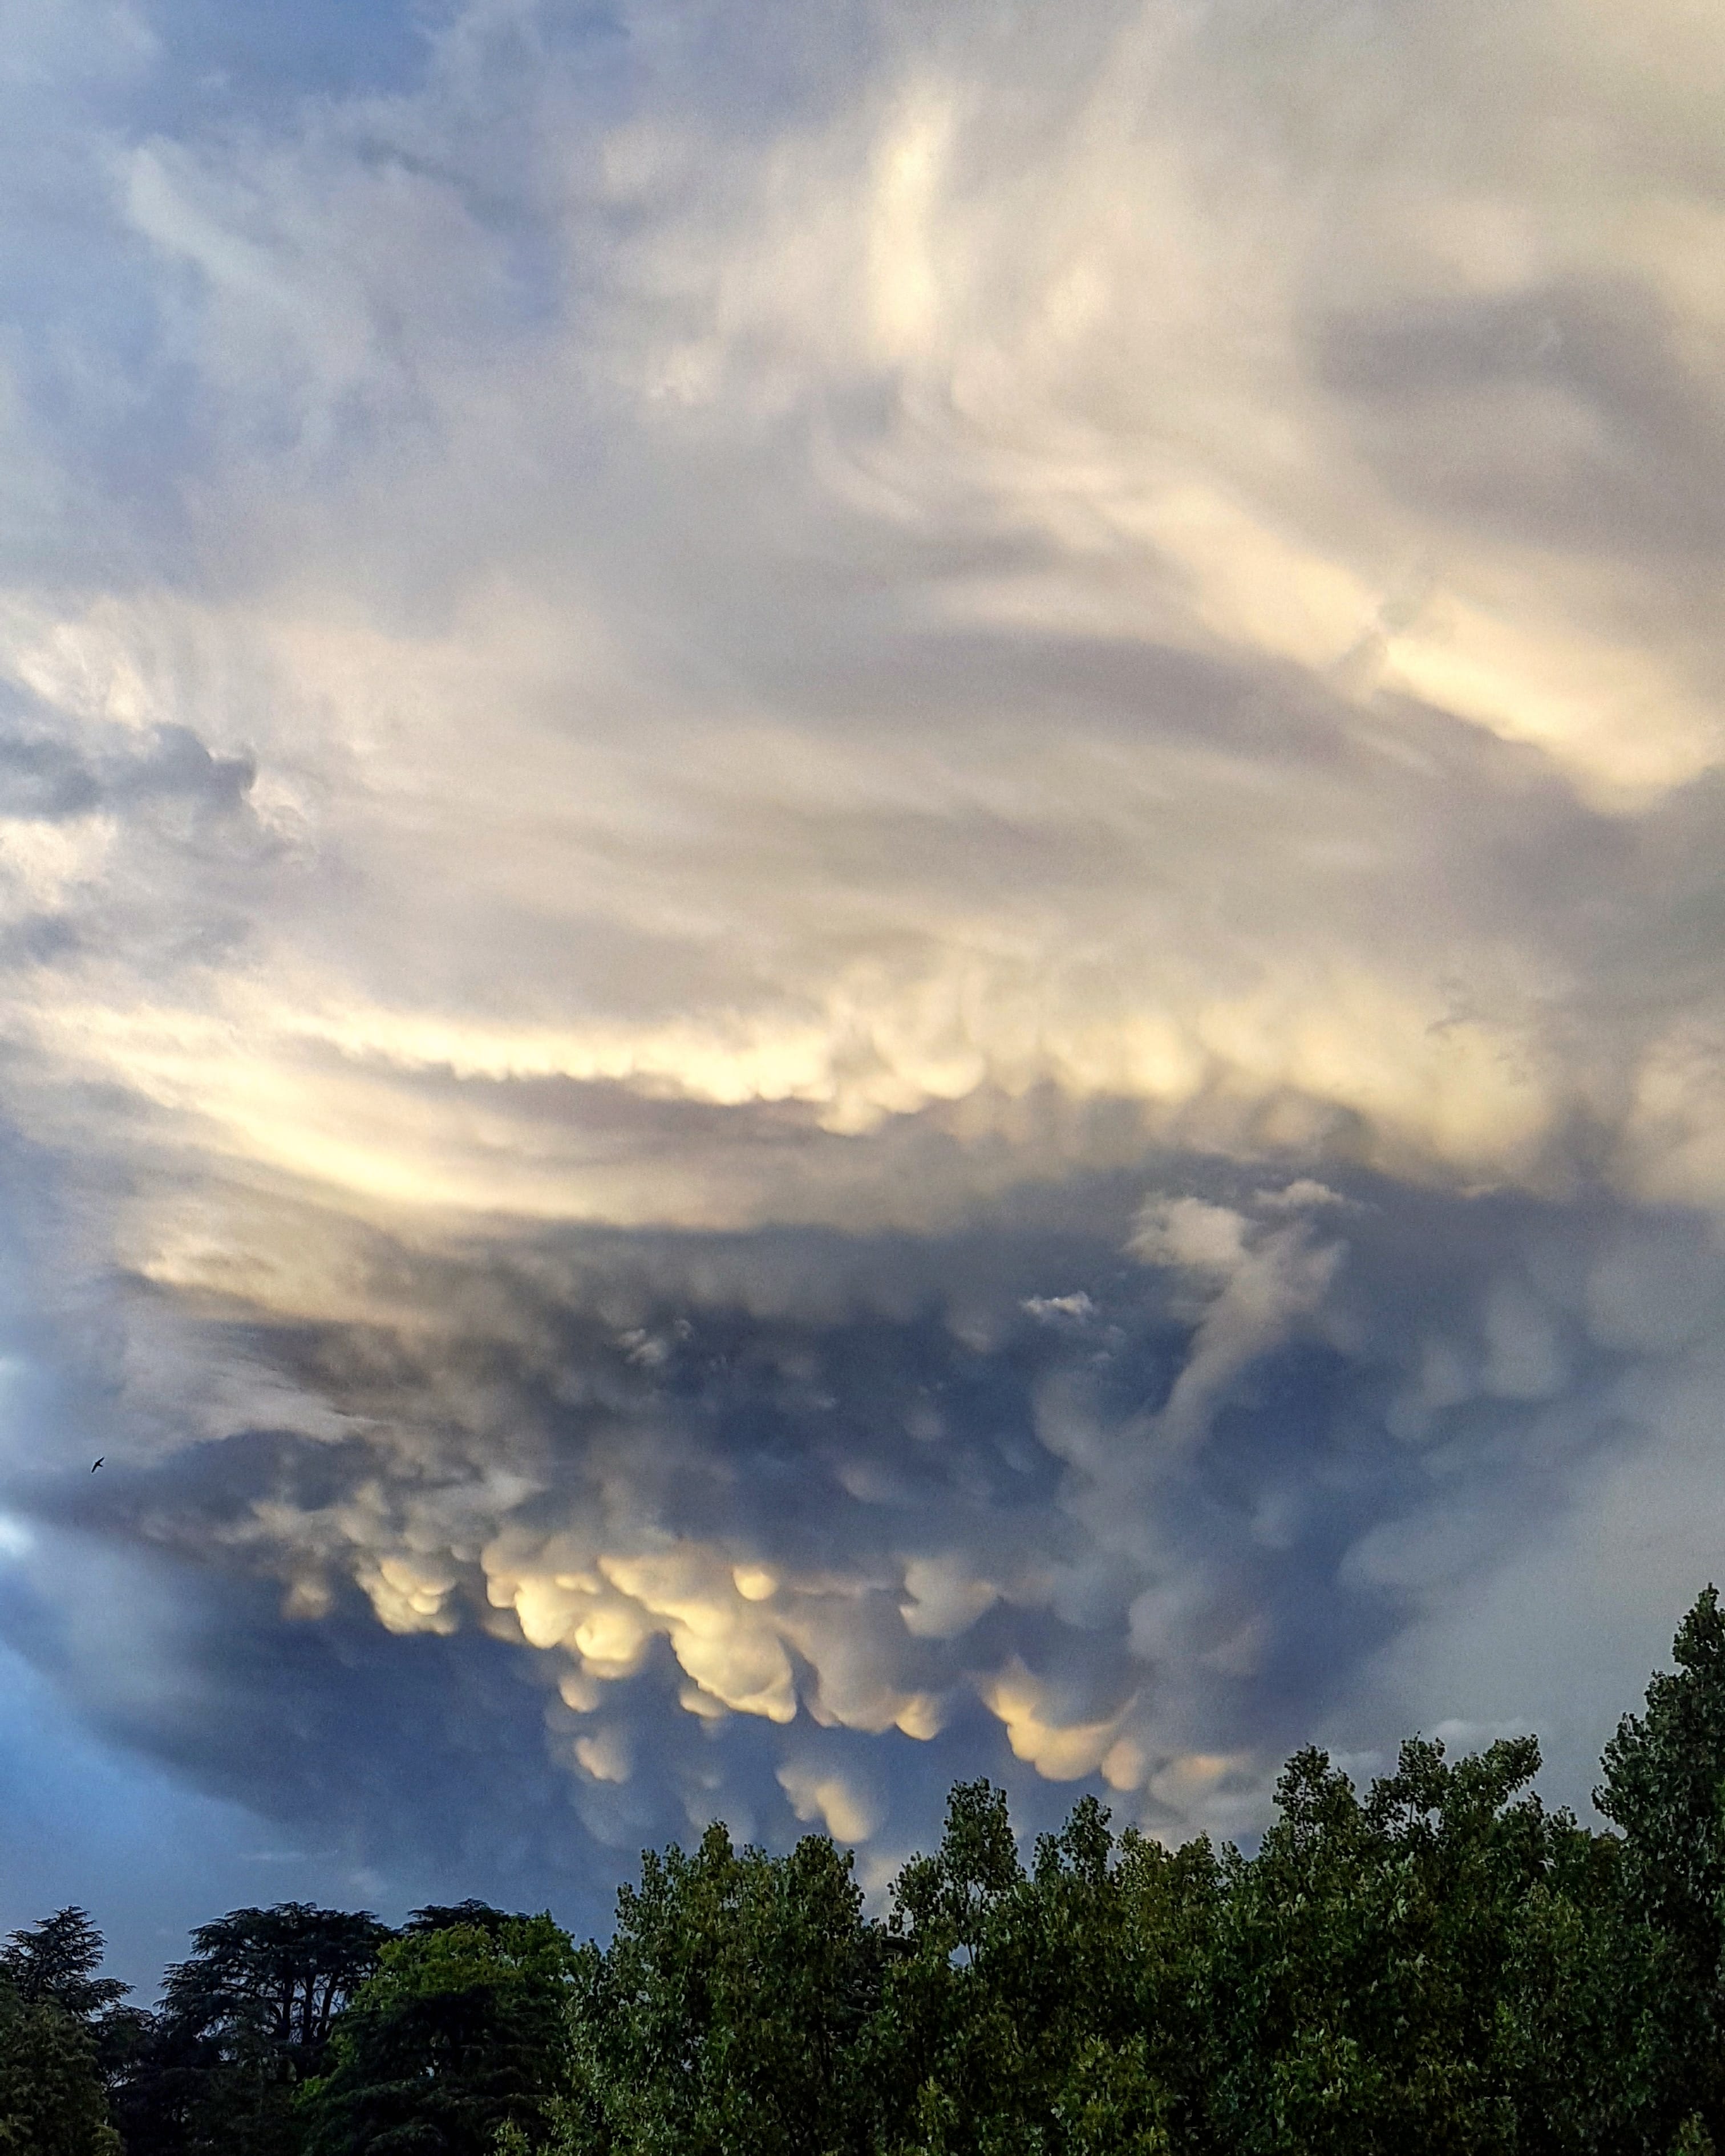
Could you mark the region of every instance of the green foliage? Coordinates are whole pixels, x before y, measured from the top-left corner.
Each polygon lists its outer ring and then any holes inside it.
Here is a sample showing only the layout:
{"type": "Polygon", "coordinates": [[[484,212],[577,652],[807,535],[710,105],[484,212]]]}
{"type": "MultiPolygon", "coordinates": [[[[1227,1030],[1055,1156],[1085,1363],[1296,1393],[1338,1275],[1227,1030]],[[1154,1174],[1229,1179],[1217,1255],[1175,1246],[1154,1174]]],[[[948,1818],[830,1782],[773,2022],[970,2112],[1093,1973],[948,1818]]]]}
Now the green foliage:
{"type": "Polygon", "coordinates": [[[577,1965],[572,1943],[547,1915],[410,1933],[383,1946],[376,1974],[359,1986],[333,2032],[330,2071],[305,2086],[295,2103],[311,2156],[382,2156],[382,2152],[424,2152],[424,2156],[482,2156],[504,2125],[537,2127],[547,2102],[567,2081],[567,2014],[577,1965]]]}
{"type": "Polygon", "coordinates": [[[6,2156],[118,2156],[120,2140],[109,2119],[108,2103],[90,2032],[79,2018],[44,1994],[27,2000],[10,1982],[0,1981],[0,2150],[6,2156]]]}
{"type": "Polygon", "coordinates": [[[1415,1740],[1404,1747],[1396,1774],[1374,1784],[1364,1803],[1321,1752],[1296,1754],[1277,1787],[1280,1815],[1252,1864],[1233,1859],[1212,1956],[1212,2110],[1225,2143],[1245,2151],[1512,2151],[1518,2146],[1517,2082],[1507,2036],[1519,2023],[1508,1979],[1519,1913],[1531,1892],[1546,1888],[1558,1849],[1575,1830],[1566,1818],[1549,1819],[1526,1787],[1538,1766],[1538,1746],[1526,1738],[1450,1764],[1440,1745],[1415,1740]]]}
{"type": "Polygon", "coordinates": [[[1626,1952],[1638,1969],[1644,2010],[1639,2018],[1636,2068],[1645,2134],[1659,2144],[1686,2118],[1717,2139],[1725,2133],[1725,1983],[1721,1964],[1725,1897],[1725,1615],[1710,1584],[1683,1620],[1674,1641],[1675,1672],[1655,1674],[1646,1691],[1645,1715],[1625,1717],[1604,1753],[1604,1785],[1594,1794],[1598,1809],[1622,1830],[1620,1871],[1626,1952]]]}
{"type": "Polygon", "coordinates": [[[1059,2087],[1051,2108],[1059,2144],[1072,2156],[1167,2156],[1170,2145],[1165,2123],[1168,2107],[1166,2094],[1147,2069],[1145,2039],[1140,2035],[1117,2049],[1099,2037],[1081,2044],[1059,2087]]]}
{"type": "Polygon", "coordinates": [[[1062,1834],[1041,1839],[1029,1874],[1019,1863],[1003,1793],[979,1782],[954,1789],[942,1842],[933,1856],[912,1859],[896,1882],[888,1939],[903,1948],[891,1959],[868,2041],[881,2146],[907,2150],[1158,2150],[1168,2145],[1168,2124],[1192,2106],[1199,2032],[1193,2008],[1219,1873],[1205,1843],[1171,1856],[1131,1830],[1116,1843],[1106,1810],[1091,1797],[1080,1802],[1062,1834]]]}
{"type": "Polygon", "coordinates": [[[150,2015],[121,2004],[131,1987],[100,1974],[105,1949],[102,1936],[85,1909],[69,1905],[26,1929],[13,1931],[0,1950],[0,1979],[28,2005],[50,2004],[71,2017],[87,2033],[103,2087],[110,2091],[121,2084],[153,2023],[150,2015]]]}
{"type": "Polygon", "coordinates": [[[763,2156],[866,2149],[870,2103],[860,2040],[878,1998],[885,1945],[878,1928],[865,1924],[850,1858],[821,1837],[806,1837],[783,1859],[733,1847],[723,1827],[711,1827],[691,1856],[676,1849],[644,1856],[640,1884],[620,1891],[615,1936],[605,1953],[589,1948],[580,1961],[573,2015],[576,2087],[560,2112],[561,2147],[573,2151],[680,2152],[680,2156],[711,2156],[743,2148],[763,2156]]]}

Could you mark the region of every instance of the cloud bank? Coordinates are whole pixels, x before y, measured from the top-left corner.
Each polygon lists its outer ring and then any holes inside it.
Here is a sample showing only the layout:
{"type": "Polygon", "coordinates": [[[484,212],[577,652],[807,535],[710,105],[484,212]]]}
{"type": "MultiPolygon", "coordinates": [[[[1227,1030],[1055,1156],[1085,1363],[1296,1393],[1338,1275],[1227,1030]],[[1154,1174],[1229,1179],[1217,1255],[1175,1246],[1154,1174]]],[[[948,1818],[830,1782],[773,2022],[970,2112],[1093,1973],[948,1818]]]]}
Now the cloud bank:
{"type": "Polygon", "coordinates": [[[1720,646],[1724,32],[1681,0],[1625,18],[1587,0],[1279,12],[1256,5],[711,10],[491,0],[238,27],[191,0],[116,0],[98,39],[26,7],[3,80],[8,311],[0,326],[0,1106],[7,1176],[3,1637],[80,1729],[166,1789],[281,1826],[308,1878],[388,1899],[458,1886],[597,1908],[624,1850],[719,1814],[772,1840],[812,1822],[860,1845],[871,1878],[930,1829],[947,1779],[994,1771],[1039,1819],[1091,1785],[1159,1833],[1250,1831],[1281,1749],[1315,1732],[1366,1755],[1412,1727],[1542,1726],[1561,1794],[1584,1799],[1590,1757],[1719,1551],[1717,1317],[1725,1293],[1720,646]]]}

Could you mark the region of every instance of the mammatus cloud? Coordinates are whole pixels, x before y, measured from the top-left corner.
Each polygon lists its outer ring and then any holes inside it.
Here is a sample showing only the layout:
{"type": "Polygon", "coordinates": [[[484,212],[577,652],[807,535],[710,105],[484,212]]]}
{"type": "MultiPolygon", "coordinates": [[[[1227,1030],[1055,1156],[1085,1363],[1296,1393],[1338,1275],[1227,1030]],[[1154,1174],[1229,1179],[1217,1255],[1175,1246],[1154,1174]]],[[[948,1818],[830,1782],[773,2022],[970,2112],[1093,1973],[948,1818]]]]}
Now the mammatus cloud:
{"type": "MultiPolygon", "coordinates": [[[[946,1779],[982,1759],[1057,1804],[1066,1784],[1096,1776],[1127,1812],[1162,1831],[1250,1825],[1278,1755],[1317,1720],[1350,1732],[1411,1620],[1559,1530],[1569,1503],[1666,1420],[1657,1389],[1697,1382],[1690,1349],[1725,1289],[1725,1268],[1697,1220],[1619,1205],[1434,1193],[1356,1175],[1350,1197],[1308,1178],[1267,1185],[1222,1163],[1163,1164],[1201,1187],[1141,1197],[1138,1173],[1066,1180],[945,1236],[541,1229],[433,1252],[350,1226],[316,1245],[324,1306],[290,1311],[206,1286],[132,1302],[118,1389],[131,1431],[169,1433],[95,1484],[36,1485],[62,1566],[66,1533],[198,1569],[219,1598],[273,1579],[289,1633],[350,1635],[361,1610],[403,1644],[490,1640],[519,1658],[549,1762],[589,1830],[608,1843],[685,1830],[720,1810],[748,1830],[842,1816],[902,1849],[946,1779]],[[1686,1325],[1661,1332],[1660,1268],[1693,1281],[1686,1325]]],[[[94,1707],[150,1739],[155,1703],[102,1698],[94,1707]]]]}
{"type": "Polygon", "coordinates": [[[1676,0],[1624,25],[1588,3],[1307,14],[1106,5],[1011,23],[975,9],[570,13],[488,3],[347,26],[352,63],[234,42],[193,69],[194,12],[138,0],[95,49],[26,9],[4,95],[19,124],[1,176],[25,295],[0,340],[8,483],[0,587],[0,896],[16,1414],[7,1465],[20,1640],[100,1727],[239,1800],[341,1826],[361,1863],[409,1800],[332,1738],[322,1702],[381,1696],[395,1654],[449,1698],[430,1810],[502,1729],[518,1876],[543,1877],[567,1803],[608,1843],[726,1815],[763,1834],[816,1820],[888,1861],[951,1773],[998,1766],[1041,1804],[1091,1777],[1158,1830],[1250,1825],[1280,1748],[1320,1728],[1369,1748],[1408,1721],[1558,1716],[1576,1762],[1622,1702],[1564,1692],[1558,1647],[1487,1702],[1470,1610],[1524,1635],[1550,1543],[1594,1533],[1600,1666],[1644,1663],[1710,1557],[1721,1151],[1719,501],[1722,35],[1676,0]],[[1624,1590],[1637,1502],[1693,1532],[1650,1601],[1624,1590]],[[219,1733],[242,1670],[288,1719],[240,1756],[219,1733]],[[329,1772],[281,1780],[292,1718],[329,1772]]]}

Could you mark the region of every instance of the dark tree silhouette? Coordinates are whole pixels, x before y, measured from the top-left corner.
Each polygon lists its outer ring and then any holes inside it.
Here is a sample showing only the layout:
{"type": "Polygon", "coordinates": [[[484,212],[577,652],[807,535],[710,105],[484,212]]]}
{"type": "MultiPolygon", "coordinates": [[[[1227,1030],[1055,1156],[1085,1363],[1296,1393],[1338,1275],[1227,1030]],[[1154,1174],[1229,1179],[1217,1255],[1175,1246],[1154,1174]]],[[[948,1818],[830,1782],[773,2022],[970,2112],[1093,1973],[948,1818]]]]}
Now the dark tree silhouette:
{"type": "Polygon", "coordinates": [[[116,2104],[130,2156],[289,2156],[299,2139],[292,2108],[294,2090],[321,2069],[335,2019],[377,1964],[379,1948],[393,1934],[374,1916],[288,1902],[274,1907],[239,1909],[193,1932],[192,1954],[167,1971],[161,2007],[128,2064],[116,2104]]]}
{"type": "Polygon", "coordinates": [[[129,1994],[130,1985],[99,1974],[105,1951],[104,1940],[86,1911],[74,1905],[64,1907],[27,1929],[13,1931],[0,1950],[0,1975],[28,2004],[49,2000],[85,2022],[107,2011],[129,1994]]]}

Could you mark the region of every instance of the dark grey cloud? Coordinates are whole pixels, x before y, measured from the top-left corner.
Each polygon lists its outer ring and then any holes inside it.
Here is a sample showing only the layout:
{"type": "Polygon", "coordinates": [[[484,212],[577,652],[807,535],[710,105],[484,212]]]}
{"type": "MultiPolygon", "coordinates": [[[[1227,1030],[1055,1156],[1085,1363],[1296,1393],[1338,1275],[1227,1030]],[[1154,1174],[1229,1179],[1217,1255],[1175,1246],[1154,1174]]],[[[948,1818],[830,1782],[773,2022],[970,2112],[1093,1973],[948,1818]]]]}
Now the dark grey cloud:
{"type": "Polygon", "coordinates": [[[1610,553],[1692,577],[1725,545],[1718,505],[1725,465],[1725,414],[1711,377],[1681,355],[1676,327],[1658,292],[1633,285],[1558,286],[1431,303],[1380,318],[1327,323],[1318,341],[1321,378],[1358,413],[1357,439],[1385,480],[1420,511],[1498,531],[1517,542],[1610,553]]]}
{"type": "MultiPolygon", "coordinates": [[[[1341,1189],[1256,1168],[1163,1158],[1126,1175],[1024,1191],[943,1237],[848,1236],[822,1229],[721,1236],[562,1232],[439,1252],[372,1238],[352,1276],[361,1314],[284,1322],[254,1307],[135,1290],[126,1322],[134,1338],[177,1327],[170,1397],[243,1367],[259,1404],[292,1402],[297,1427],[259,1421],[105,1471],[15,1475],[6,1502],[52,1557],[18,1556],[5,1633],[111,1737],[385,1883],[436,1875],[598,1921],[618,1852],[718,1812],[776,1841],[814,1817],[890,1856],[926,1832],[947,1781],[982,1766],[1009,1780],[1034,1819],[1047,1820],[1106,1763],[1113,1800],[1163,1830],[1250,1827],[1282,1749],[1335,1725],[1438,1581],[1486,1580],[1563,1522],[1592,1461],[1647,1427],[1631,1385],[1706,1335],[1725,1281],[1704,1220],[1588,1201],[1443,1194],[1354,1174],[1341,1189]],[[74,1636],[59,1598],[115,1562],[150,1610],[147,1681],[116,1681],[105,1628],[74,1636]],[[783,1718],[746,1624],[770,1616],[798,1714],[783,1718]],[[583,1609],[634,1631],[583,1657],[572,1643],[583,1609]],[[890,1727],[892,1705],[911,1695],[938,1704],[910,1732],[890,1727]],[[1179,1389],[1204,1371],[1203,1396],[1182,1423],[1179,1389]],[[1673,1327],[1668,1281],[1687,1281],[1687,1311],[1673,1327]]],[[[121,1383],[88,1442],[122,1445],[142,1405],[121,1383]]]]}

